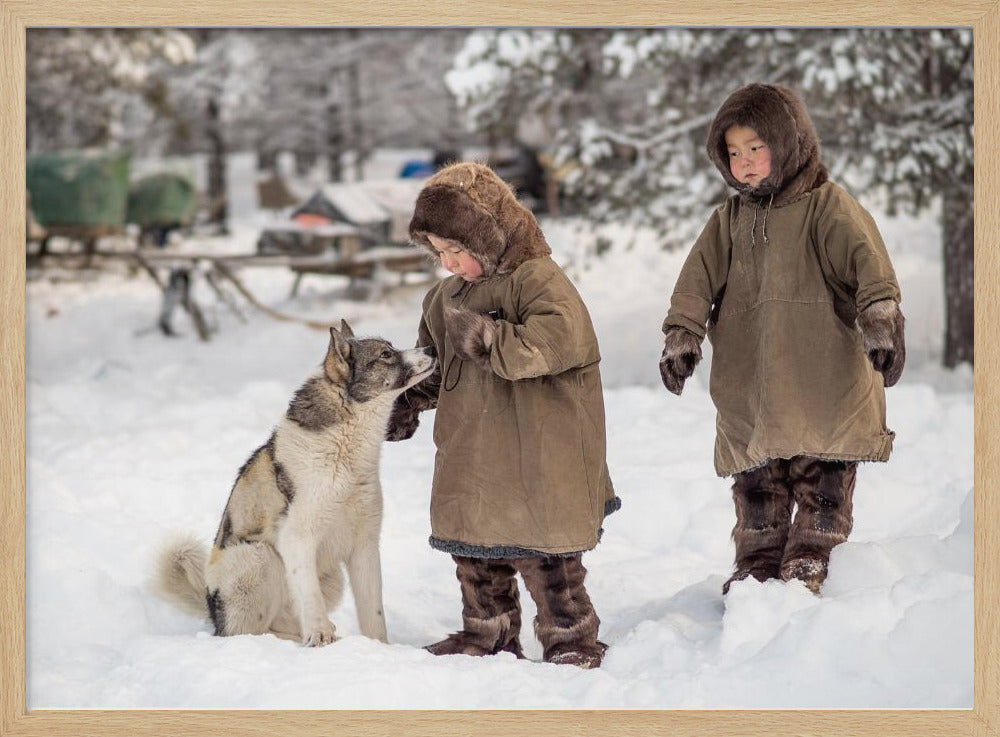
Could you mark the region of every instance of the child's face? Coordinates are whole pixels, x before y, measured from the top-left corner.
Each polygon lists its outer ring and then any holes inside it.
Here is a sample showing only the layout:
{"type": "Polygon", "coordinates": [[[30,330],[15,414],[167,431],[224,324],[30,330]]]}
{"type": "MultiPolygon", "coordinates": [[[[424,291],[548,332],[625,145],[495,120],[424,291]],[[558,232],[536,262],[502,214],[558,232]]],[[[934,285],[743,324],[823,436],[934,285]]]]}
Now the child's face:
{"type": "Polygon", "coordinates": [[[771,171],[771,155],[769,147],[752,128],[740,126],[734,126],[725,131],[725,141],[728,146],[730,170],[734,178],[741,183],[757,187],[767,178],[771,171]]]}
{"type": "Polygon", "coordinates": [[[451,273],[458,276],[467,281],[473,281],[484,275],[481,263],[471,255],[456,241],[444,238],[428,233],[427,238],[440,258],[443,267],[451,273]]]}

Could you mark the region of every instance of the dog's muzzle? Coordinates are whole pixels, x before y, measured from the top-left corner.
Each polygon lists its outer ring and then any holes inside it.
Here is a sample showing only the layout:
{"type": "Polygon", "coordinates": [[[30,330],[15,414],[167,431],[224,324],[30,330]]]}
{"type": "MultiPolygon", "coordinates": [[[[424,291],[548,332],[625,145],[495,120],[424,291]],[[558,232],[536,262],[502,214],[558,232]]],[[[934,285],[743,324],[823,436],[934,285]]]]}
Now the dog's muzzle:
{"type": "Polygon", "coordinates": [[[405,384],[413,384],[413,379],[419,376],[421,380],[431,374],[437,366],[436,351],[432,346],[417,348],[404,352],[408,369],[408,375],[405,384]]]}

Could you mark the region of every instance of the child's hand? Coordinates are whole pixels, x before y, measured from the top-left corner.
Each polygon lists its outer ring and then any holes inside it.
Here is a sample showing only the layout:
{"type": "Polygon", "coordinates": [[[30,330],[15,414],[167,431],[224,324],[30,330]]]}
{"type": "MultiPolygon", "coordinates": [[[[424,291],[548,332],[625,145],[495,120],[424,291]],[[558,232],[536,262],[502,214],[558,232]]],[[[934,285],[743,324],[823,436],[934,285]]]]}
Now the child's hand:
{"type": "Polygon", "coordinates": [[[891,387],[899,380],[905,361],[904,318],[897,303],[891,299],[884,299],[871,304],[858,315],[857,323],[862,335],[866,353],[874,368],[883,374],[885,387],[891,387]]]}
{"type": "Polygon", "coordinates": [[[680,396],[686,379],[692,375],[696,366],[702,357],[699,338],[689,331],[681,327],[672,327],[666,332],[664,349],[659,362],[659,367],[662,381],[667,390],[680,396]]]}
{"type": "Polygon", "coordinates": [[[446,308],[444,312],[446,332],[454,348],[456,354],[460,359],[473,362],[485,370],[491,371],[490,357],[492,345],[496,329],[494,322],[490,317],[464,309],[446,308]]]}
{"type": "Polygon", "coordinates": [[[400,441],[412,438],[419,425],[419,409],[411,405],[404,393],[397,397],[393,406],[385,436],[386,441],[400,441]]]}

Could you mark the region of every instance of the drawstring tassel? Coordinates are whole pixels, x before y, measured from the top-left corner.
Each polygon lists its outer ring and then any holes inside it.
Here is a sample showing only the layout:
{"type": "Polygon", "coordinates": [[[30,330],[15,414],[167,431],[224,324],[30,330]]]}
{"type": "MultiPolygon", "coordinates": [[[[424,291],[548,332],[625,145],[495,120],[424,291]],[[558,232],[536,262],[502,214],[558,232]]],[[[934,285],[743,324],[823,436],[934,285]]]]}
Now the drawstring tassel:
{"type": "Polygon", "coordinates": [[[756,244],[755,239],[755,231],[757,216],[759,209],[759,205],[755,201],[755,206],[753,222],[751,228],[751,248],[754,248],[756,244]]]}
{"type": "Polygon", "coordinates": [[[763,240],[766,245],[768,242],[768,237],[766,231],[766,225],[767,217],[771,208],[772,202],[773,204],[774,194],[772,193],[770,197],[769,203],[765,212],[762,228],[763,240]]]}

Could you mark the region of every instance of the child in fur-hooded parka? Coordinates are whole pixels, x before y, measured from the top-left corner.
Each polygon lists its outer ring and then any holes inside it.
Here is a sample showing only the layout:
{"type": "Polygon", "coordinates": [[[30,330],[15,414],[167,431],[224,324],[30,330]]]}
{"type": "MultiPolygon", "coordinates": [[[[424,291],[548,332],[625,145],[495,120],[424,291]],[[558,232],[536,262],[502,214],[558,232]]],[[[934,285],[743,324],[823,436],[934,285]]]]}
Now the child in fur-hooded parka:
{"type": "Polygon", "coordinates": [[[905,359],[900,290],[887,251],[872,216],[840,186],[828,180],[815,130],[802,100],[788,88],[770,84],[752,84],[735,91],[722,105],[710,128],[706,151],[728,184],[738,191],[714,212],[681,269],[663,325],[666,341],[659,367],[665,388],[678,395],[701,357],[700,341],[707,335],[713,346],[710,393],[718,411],[714,466],[720,476],[733,476],[737,522],[733,532],[736,549],[735,572],[723,587],[751,575],[760,580],[777,577],[801,579],[816,593],[826,577],[830,550],[848,537],[853,524],[852,501],[858,461],[887,461],[894,435],[886,426],[884,388],[898,381],[905,359]]]}
{"type": "Polygon", "coordinates": [[[428,180],[417,200],[410,228],[411,239],[431,252],[453,275],[434,286],[425,297],[417,344],[437,349],[439,372],[398,398],[386,437],[394,441],[412,436],[420,410],[435,408],[434,440],[437,447],[431,501],[431,545],[455,558],[463,602],[463,630],[428,648],[432,653],[483,655],[506,651],[522,656],[518,636],[521,622],[515,573],[520,573],[539,610],[534,629],[543,646],[544,661],[599,667],[606,646],[597,640],[599,621],[585,589],[582,553],[597,546],[604,517],[619,506],[606,465],[605,421],[597,339],[587,309],[570,281],[550,257],[550,250],[533,214],[518,201],[509,186],[485,165],[466,162],[449,165],[428,180]]]}

